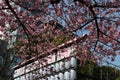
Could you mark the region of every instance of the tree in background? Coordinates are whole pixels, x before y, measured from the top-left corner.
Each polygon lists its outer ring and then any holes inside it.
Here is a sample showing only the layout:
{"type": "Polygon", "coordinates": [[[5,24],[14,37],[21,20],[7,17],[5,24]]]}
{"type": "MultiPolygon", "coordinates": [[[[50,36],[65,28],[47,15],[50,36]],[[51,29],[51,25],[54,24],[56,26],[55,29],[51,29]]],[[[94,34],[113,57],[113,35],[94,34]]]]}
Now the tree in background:
{"type": "Polygon", "coordinates": [[[50,50],[52,48],[57,48],[58,45],[67,41],[68,40],[72,39],[75,37],[79,37],[85,34],[87,34],[87,36],[83,37],[84,38],[74,43],[73,45],[76,45],[76,52],[85,53],[83,54],[77,54],[77,57],[81,60],[86,60],[91,59],[95,61],[100,60],[105,57],[112,59],[110,60],[114,60],[114,57],[120,53],[120,25],[119,21],[120,19],[119,15],[120,13],[120,1],[118,0],[109,0],[104,1],[98,0],[1,0],[0,5],[0,30],[5,33],[4,34],[4,35],[8,40],[12,38],[9,35],[9,33],[14,31],[17,30],[17,35],[14,35],[18,37],[17,44],[13,46],[17,47],[17,50],[16,55],[21,57],[22,58],[27,59],[34,56],[41,54],[42,52],[50,50]],[[56,30],[56,26],[58,26],[57,28],[56,30]]]}
{"type": "Polygon", "coordinates": [[[80,66],[78,66],[77,75],[77,80],[119,80],[120,76],[120,70],[116,69],[115,67],[107,66],[101,66],[97,64],[92,61],[86,61],[84,65],[80,66]]]}

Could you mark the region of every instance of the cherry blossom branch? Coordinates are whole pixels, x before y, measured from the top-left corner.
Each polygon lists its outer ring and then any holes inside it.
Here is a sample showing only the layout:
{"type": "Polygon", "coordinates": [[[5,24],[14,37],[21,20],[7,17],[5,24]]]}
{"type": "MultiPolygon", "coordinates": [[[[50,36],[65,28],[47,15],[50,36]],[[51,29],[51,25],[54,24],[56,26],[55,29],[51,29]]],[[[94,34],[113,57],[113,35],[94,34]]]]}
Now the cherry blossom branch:
{"type": "Polygon", "coordinates": [[[99,41],[99,42],[107,46],[108,47],[113,47],[104,42],[100,40],[99,41]]]}
{"type": "Polygon", "coordinates": [[[95,18],[95,23],[96,25],[98,38],[96,39],[98,39],[95,44],[94,51],[97,46],[98,40],[99,42],[99,37],[100,33],[101,33],[110,38],[118,42],[119,43],[120,43],[120,41],[118,41],[118,40],[113,38],[101,31],[99,27],[98,26],[97,17],[93,9],[93,6],[90,6],[86,5],[90,10],[92,12],[93,16],[94,20],[95,18]]]}
{"type": "Polygon", "coordinates": [[[88,6],[89,9],[93,15],[93,17],[95,21],[97,32],[97,38],[98,40],[100,35],[99,31],[101,29],[99,29],[97,20],[96,13],[94,11],[92,6],[85,5],[88,6]]]}
{"type": "Polygon", "coordinates": [[[8,6],[8,7],[11,11],[20,24],[22,27],[28,38],[29,38],[29,35],[30,33],[26,27],[21,21],[19,17],[18,17],[16,13],[10,4],[8,0],[5,0],[5,1],[8,6]]]}
{"type": "Polygon", "coordinates": [[[112,5],[108,4],[109,5],[103,5],[96,4],[92,5],[92,7],[96,8],[94,7],[101,8],[119,8],[120,6],[120,5],[114,5],[116,4],[112,5]]]}
{"type": "Polygon", "coordinates": [[[99,39],[97,39],[95,43],[95,45],[93,51],[95,51],[98,43],[99,41],[99,39]]]}
{"type": "Polygon", "coordinates": [[[8,10],[10,8],[7,8],[1,7],[0,10],[8,10]]]}
{"type": "Polygon", "coordinates": [[[29,11],[31,11],[31,9],[29,9],[26,7],[17,2],[14,1],[14,0],[10,0],[13,2],[17,5],[18,5],[23,8],[29,11]]]}
{"type": "Polygon", "coordinates": [[[88,8],[92,14],[95,21],[97,32],[97,39],[99,39],[99,34],[100,36],[99,29],[97,19],[95,11],[93,10],[93,6],[92,6],[88,4],[83,0],[79,1],[81,3],[84,5],[86,5],[87,8],[88,6],[88,8]]]}
{"type": "MultiPolygon", "coordinates": [[[[93,9],[93,6],[89,7],[89,8],[93,14],[95,16],[93,16],[95,19],[96,26],[97,30],[97,32],[101,33],[110,38],[111,38],[119,43],[120,43],[120,41],[118,41],[118,40],[113,38],[101,31],[99,27],[98,26],[97,18],[93,9]]],[[[114,6],[114,8],[117,8],[117,6],[114,6]]],[[[105,19],[105,18],[104,17],[104,19],[105,19]]]]}
{"type": "Polygon", "coordinates": [[[95,4],[96,2],[97,4],[96,0],[93,0],[95,4]]]}
{"type": "Polygon", "coordinates": [[[23,67],[23,66],[35,61],[36,59],[36,57],[39,58],[43,57],[44,56],[45,56],[53,51],[60,49],[69,45],[71,45],[77,42],[80,42],[81,40],[81,42],[85,40],[88,36],[89,35],[83,35],[85,36],[78,37],[68,41],[60,45],[59,45],[56,47],[46,50],[37,56],[36,56],[33,57],[32,58],[28,60],[23,62],[19,65],[14,66],[12,69],[17,69],[21,67],[23,67]]]}
{"type": "Polygon", "coordinates": [[[81,26],[71,31],[75,32],[81,29],[90,23],[94,20],[94,19],[95,18],[91,19],[87,22],[85,23],[81,26]]]}
{"type": "MultiPolygon", "coordinates": [[[[95,11],[93,10],[94,6],[89,5],[84,1],[85,2],[81,2],[81,3],[86,5],[89,9],[93,15],[93,17],[95,21],[97,32],[97,40],[95,44],[94,50],[94,52],[97,46],[97,44],[99,40],[100,33],[105,34],[103,35],[107,36],[111,38],[110,36],[101,31],[98,25],[97,18],[95,11]]],[[[118,42],[119,44],[120,42],[120,41],[117,40],[112,38],[114,40],[118,42]]],[[[115,7],[115,6],[114,5],[114,7],[115,7]]],[[[116,7],[117,7],[117,6],[116,5],[116,7]]]]}
{"type": "MultiPolygon", "coordinates": [[[[27,10],[27,11],[34,12],[43,12],[39,9],[29,9],[28,7],[24,6],[19,3],[14,1],[15,0],[10,0],[13,2],[17,5],[27,10]]],[[[42,5],[44,3],[39,4],[42,5]]]]}
{"type": "Polygon", "coordinates": [[[101,33],[106,36],[114,40],[120,44],[120,41],[116,39],[115,39],[112,37],[108,35],[99,29],[100,33],[101,33]]]}
{"type": "Polygon", "coordinates": [[[113,17],[109,18],[105,17],[95,17],[98,19],[102,19],[114,22],[118,22],[115,20],[111,20],[115,18],[120,18],[118,17],[113,17]]]}

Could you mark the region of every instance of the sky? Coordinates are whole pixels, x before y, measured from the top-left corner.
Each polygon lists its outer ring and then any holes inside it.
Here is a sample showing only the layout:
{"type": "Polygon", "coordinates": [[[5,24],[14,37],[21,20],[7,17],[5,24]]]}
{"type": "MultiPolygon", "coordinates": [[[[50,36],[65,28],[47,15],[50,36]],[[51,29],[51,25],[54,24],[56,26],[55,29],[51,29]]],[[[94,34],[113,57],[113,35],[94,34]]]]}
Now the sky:
{"type": "Polygon", "coordinates": [[[117,57],[116,55],[115,61],[111,62],[112,63],[118,66],[120,66],[120,55],[118,55],[117,57]]]}
{"type": "Polygon", "coordinates": [[[106,58],[106,59],[104,59],[103,63],[102,63],[102,65],[111,66],[117,69],[119,69],[120,70],[120,55],[118,55],[116,56],[114,61],[112,61],[106,58]],[[106,62],[106,61],[108,61],[106,62]],[[109,62],[107,63],[107,62],[109,62]],[[105,61],[105,62],[104,61],[105,61]]]}

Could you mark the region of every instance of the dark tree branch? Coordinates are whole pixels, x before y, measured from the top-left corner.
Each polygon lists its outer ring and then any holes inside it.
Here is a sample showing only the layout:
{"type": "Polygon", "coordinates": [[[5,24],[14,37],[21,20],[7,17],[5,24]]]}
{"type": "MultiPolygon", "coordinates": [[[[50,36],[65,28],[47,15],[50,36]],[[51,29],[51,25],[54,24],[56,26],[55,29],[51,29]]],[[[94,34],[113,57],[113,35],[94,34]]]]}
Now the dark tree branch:
{"type": "Polygon", "coordinates": [[[8,6],[8,7],[11,11],[20,24],[22,27],[28,38],[29,38],[30,33],[26,27],[21,21],[19,17],[18,17],[16,13],[10,4],[8,0],[5,0],[5,1],[8,6]]]}
{"type": "Polygon", "coordinates": [[[96,0],[93,0],[95,4],[97,3],[96,0]]]}
{"type": "Polygon", "coordinates": [[[99,39],[100,44],[101,42],[102,44],[108,46],[106,47],[111,47],[113,46],[109,45],[106,43],[100,40],[99,39]]]}
{"type": "Polygon", "coordinates": [[[0,10],[8,10],[10,8],[7,8],[1,7],[0,10]]]}
{"type": "Polygon", "coordinates": [[[50,0],[51,5],[52,4],[55,4],[60,3],[60,0],[50,0]]]}
{"type": "Polygon", "coordinates": [[[120,5],[109,5],[111,4],[107,5],[94,4],[93,6],[92,4],[92,7],[96,8],[94,7],[101,8],[120,8],[120,5]]]}
{"type": "Polygon", "coordinates": [[[101,33],[106,36],[112,39],[120,44],[120,41],[116,39],[115,39],[112,37],[111,37],[102,31],[100,30],[99,29],[100,33],[101,33]]]}
{"type": "Polygon", "coordinates": [[[95,21],[97,32],[97,37],[99,40],[99,34],[100,36],[98,23],[97,21],[97,17],[95,11],[93,10],[93,6],[92,6],[88,4],[86,4],[88,3],[83,0],[80,0],[78,1],[84,5],[86,5],[87,8],[88,6],[88,8],[92,14],[95,21]]]}
{"type": "Polygon", "coordinates": [[[95,45],[93,51],[95,51],[98,43],[99,41],[99,39],[97,39],[95,43],[95,45]]]}
{"type": "Polygon", "coordinates": [[[14,1],[15,0],[10,0],[13,2],[17,5],[29,11],[33,11],[32,10],[24,6],[19,3],[14,1]]]}
{"type": "Polygon", "coordinates": [[[27,10],[27,11],[31,11],[32,12],[37,10],[38,11],[42,11],[38,9],[29,9],[28,7],[24,6],[19,3],[12,0],[11,1],[13,2],[17,5],[27,10]]]}
{"type": "MultiPolygon", "coordinates": [[[[97,32],[97,38],[98,40],[96,41],[94,51],[96,47],[99,40],[100,32],[101,33],[106,36],[118,42],[119,44],[120,42],[120,41],[119,41],[115,39],[114,39],[108,35],[101,31],[98,25],[97,18],[95,11],[93,9],[95,6],[88,5],[85,1],[82,1],[81,3],[86,5],[89,9],[93,15],[93,17],[95,21],[97,32]]],[[[111,8],[117,8],[119,6],[112,6],[111,8]]],[[[105,6],[108,8],[109,8],[111,7],[109,6],[105,6]]],[[[104,5],[103,7],[105,7],[104,5]]],[[[80,2],[80,1],[79,0],[79,2],[80,2]]],[[[96,5],[96,7],[97,7],[97,6],[96,5]]],[[[99,7],[100,7],[100,6],[99,5],[99,7]]],[[[102,7],[102,6],[101,5],[101,7],[102,7]]]]}
{"type": "Polygon", "coordinates": [[[98,24],[96,15],[95,11],[94,11],[92,6],[88,6],[86,5],[89,9],[93,15],[93,17],[95,21],[97,32],[97,38],[99,39],[100,34],[99,31],[100,30],[98,24]]]}
{"type": "Polygon", "coordinates": [[[75,32],[81,29],[90,23],[94,20],[94,18],[90,20],[81,26],[73,30],[73,32],[75,32]]]}
{"type": "Polygon", "coordinates": [[[113,38],[101,31],[99,27],[98,26],[97,18],[94,11],[92,6],[90,7],[89,8],[93,14],[94,19],[95,17],[95,22],[97,30],[98,35],[97,33],[98,37],[99,40],[100,33],[101,33],[110,38],[118,42],[119,43],[120,43],[120,41],[118,41],[118,40],[113,38]]]}
{"type": "Polygon", "coordinates": [[[117,22],[116,20],[112,20],[120,17],[110,17],[112,18],[104,17],[95,17],[98,19],[103,19],[108,21],[117,22]]]}
{"type": "MultiPolygon", "coordinates": [[[[78,28],[70,30],[71,31],[65,31],[65,33],[70,33],[71,32],[72,33],[82,29],[83,28],[87,25],[91,23],[91,22],[95,20],[93,19],[95,18],[91,19],[87,22],[83,24],[83,25],[78,27],[78,28]]],[[[64,29],[65,28],[61,29],[64,30],[64,29]]]]}

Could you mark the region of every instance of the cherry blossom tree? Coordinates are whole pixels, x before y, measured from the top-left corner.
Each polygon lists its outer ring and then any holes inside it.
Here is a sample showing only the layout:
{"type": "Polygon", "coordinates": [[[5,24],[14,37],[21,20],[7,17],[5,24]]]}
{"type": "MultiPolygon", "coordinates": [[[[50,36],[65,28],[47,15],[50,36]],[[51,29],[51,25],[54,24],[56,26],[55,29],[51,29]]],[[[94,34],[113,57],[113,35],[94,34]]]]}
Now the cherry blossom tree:
{"type": "Polygon", "coordinates": [[[49,50],[58,46],[59,45],[75,38],[75,37],[79,37],[85,34],[87,34],[87,38],[86,36],[85,39],[83,39],[74,43],[73,45],[76,45],[76,51],[78,52],[77,56],[80,60],[89,59],[96,60],[100,60],[105,57],[109,58],[114,61],[114,57],[120,53],[120,21],[119,23],[120,17],[119,18],[120,10],[120,1],[118,0],[103,0],[105,1],[99,0],[1,0],[0,3],[0,28],[4,33],[6,38],[9,39],[12,37],[8,35],[8,31],[12,32],[16,30],[18,31],[16,36],[18,37],[17,43],[13,45],[15,46],[17,51],[16,55],[18,55],[25,59],[26,58],[30,58],[31,56],[35,56],[47,50],[49,50]]]}
{"type": "Polygon", "coordinates": [[[51,41],[63,34],[65,34],[66,37],[71,36],[70,38],[72,39],[77,35],[76,37],[78,37],[85,34],[85,32],[88,36],[85,40],[81,42],[77,42],[77,51],[80,51],[86,53],[81,55],[83,56],[83,55],[87,57],[92,57],[92,55],[96,55],[96,58],[102,58],[106,56],[110,55],[114,56],[119,53],[119,51],[120,45],[119,47],[120,40],[119,33],[120,35],[119,18],[119,12],[120,2],[116,0],[115,1],[109,0],[111,1],[91,0],[41,0],[35,0],[37,1],[31,0],[23,0],[25,1],[17,0],[2,0],[0,4],[0,13],[1,17],[0,21],[1,29],[9,40],[10,36],[8,36],[7,30],[11,31],[11,32],[17,29],[18,29],[19,40],[22,41],[23,45],[20,42],[21,46],[19,47],[20,49],[20,53],[22,50],[22,54],[28,54],[32,55],[31,52],[32,50],[32,53],[39,54],[47,49],[53,48],[57,46],[61,43],[56,44],[51,41]],[[6,24],[9,24],[10,28],[6,28],[6,24]]]}

